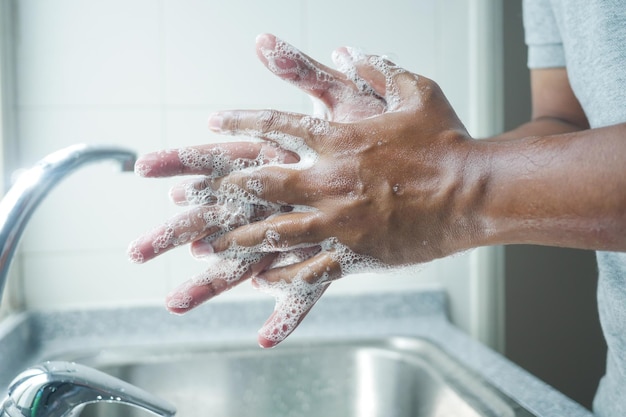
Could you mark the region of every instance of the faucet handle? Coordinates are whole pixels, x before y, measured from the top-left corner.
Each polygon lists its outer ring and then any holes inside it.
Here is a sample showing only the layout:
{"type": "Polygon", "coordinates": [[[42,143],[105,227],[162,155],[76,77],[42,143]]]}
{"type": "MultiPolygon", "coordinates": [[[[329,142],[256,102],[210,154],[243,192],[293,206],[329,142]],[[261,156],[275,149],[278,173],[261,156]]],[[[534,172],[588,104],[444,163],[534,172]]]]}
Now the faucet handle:
{"type": "Polygon", "coordinates": [[[163,400],[133,385],[105,373],[86,366],[68,362],[46,362],[46,363],[30,368],[18,375],[9,386],[8,394],[0,409],[0,417],[68,417],[86,404],[99,402],[122,403],[140,408],[164,417],[173,417],[176,413],[175,407],[163,400]]]}

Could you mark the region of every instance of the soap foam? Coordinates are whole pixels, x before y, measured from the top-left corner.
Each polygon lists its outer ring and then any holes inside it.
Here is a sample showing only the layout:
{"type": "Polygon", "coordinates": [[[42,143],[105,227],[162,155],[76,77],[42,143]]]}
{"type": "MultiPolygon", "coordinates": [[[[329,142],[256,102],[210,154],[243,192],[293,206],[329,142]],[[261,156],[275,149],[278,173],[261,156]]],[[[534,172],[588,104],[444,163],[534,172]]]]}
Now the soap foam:
{"type": "Polygon", "coordinates": [[[144,262],[144,256],[140,250],[139,248],[138,241],[133,241],[129,246],[127,253],[130,261],[134,263],[139,263],[139,264],[144,262]]]}
{"type": "Polygon", "coordinates": [[[257,280],[258,289],[274,297],[276,301],[275,304],[274,313],[269,321],[259,330],[259,334],[264,338],[270,342],[277,343],[283,340],[295,329],[302,317],[315,303],[320,298],[329,282],[327,277],[323,277],[317,282],[312,284],[306,281],[303,277],[311,273],[308,268],[303,268],[289,283],[282,281],[271,283],[265,280],[257,280]]]}
{"type": "Polygon", "coordinates": [[[396,77],[401,74],[407,73],[406,70],[389,61],[385,56],[370,56],[368,62],[384,75],[386,83],[386,92],[385,96],[387,103],[388,111],[396,111],[400,106],[401,101],[398,86],[395,80],[396,77]]]}
{"type": "Polygon", "coordinates": [[[307,57],[291,45],[277,38],[276,39],[275,47],[272,49],[261,47],[261,53],[267,61],[267,65],[269,70],[280,77],[295,84],[299,87],[312,90],[317,90],[322,89],[329,83],[335,80],[334,76],[328,72],[319,68],[307,57]],[[284,65],[287,61],[291,62],[294,66],[288,66],[284,65]],[[310,76],[311,72],[314,72],[314,77],[310,76]]]}
{"type": "Polygon", "coordinates": [[[193,241],[198,237],[199,233],[198,231],[191,231],[180,233],[180,230],[191,229],[192,222],[189,217],[186,218],[179,215],[175,220],[169,221],[165,223],[163,232],[155,237],[152,243],[152,246],[155,254],[159,253],[162,249],[178,246],[193,241]]]}
{"type": "MultiPolygon", "coordinates": [[[[278,343],[285,339],[296,327],[305,313],[316,303],[332,280],[330,273],[330,265],[323,271],[319,272],[307,267],[302,268],[289,282],[282,280],[278,282],[270,282],[261,278],[255,281],[259,290],[275,297],[275,304],[274,313],[271,318],[259,331],[260,336],[273,343],[278,343]]],[[[322,250],[328,252],[331,259],[340,265],[342,274],[346,274],[377,270],[390,268],[374,258],[356,254],[344,245],[340,244],[335,237],[324,241],[321,246],[322,250]]]]}
{"type": "Polygon", "coordinates": [[[223,177],[234,171],[238,171],[243,170],[249,167],[257,167],[263,165],[278,163],[278,156],[269,159],[262,149],[254,159],[237,158],[233,159],[228,151],[220,147],[215,147],[205,152],[200,152],[197,148],[187,147],[178,150],[178,156],[181,164],[194,171],[206,173],[206,176],[213,179],[223,177]]]}
{"type": "Polygon", "coordinates": [[[358,120],[380,114],[385,111],[385,102],[368,83],[358,76],[354,63],[359,60],[364,59],[365,55],[352,48],[348,49],[351,60],[336,53],[332,56],[338,66],[338,71],[343,73],[354,85],[354,89],[345,85],[345,83],[330,72],[320,68],[306,56],[289,44],[277,38],[274,49],[261,47],[261,53],[267,61],[267,65],[270,71],[300,88],[329,97],[339,106],[349,106],[351,111],[323,111],[319,105],[320,101],[313,96],[315,114],[333,121],[344,122],[358,120]],[[285,65],[288,61],[291,65],[285,65]]]}

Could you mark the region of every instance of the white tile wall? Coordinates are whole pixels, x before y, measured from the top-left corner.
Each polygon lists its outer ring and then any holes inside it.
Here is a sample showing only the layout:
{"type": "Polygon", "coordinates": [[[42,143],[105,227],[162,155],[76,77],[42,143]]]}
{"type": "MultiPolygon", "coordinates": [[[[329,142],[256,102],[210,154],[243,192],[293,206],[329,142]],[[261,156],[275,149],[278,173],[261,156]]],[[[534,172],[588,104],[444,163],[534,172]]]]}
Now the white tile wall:
{"type": "Polygon", "coordinates": [[[100,1],[62,0],[27,0],[17,2],[18,12],[18,77],[19,87],[18,104],[26,106],[84,106],[161,105],[162,65],[162,49],[161,38],[162,24],[160,2],[153,0],[120,0],[100,1]]]}
{"type": "MultiPolygon", "coordinates": [[[[273,32],[329,65],[331,50],[342,45],[358,46],[371,53],[385,54],[411,70],[437,78],[462,117],[468,112],[467,80],[464,68],[467,63],[467,3],[460,0],[362,0],[358,1],[304,0],[225,1],[209,0],[19,0],[18,7],[17,69],[20,161],[26,167],[51,151],[77,142],[122,144],[140,152],[215,141],[220,138],[206,131],[207,114],[223,107],[272,107],[297,111],[309,111],[309,100],[292,87],[271,76],[257,60],[253,47],[257,33],[273,32]]],[[[167,201],[167,188],[173,181],[148,180],[112,171],[108,165],[85,168],[55,189],[34,216],[23,239],[22,252],[25,305],[29,307],[54,308],[160,302],[170,287],[203,269],[203,264],[193,260],[183,248],[143,266],[131,265],[124,256],[128,241],[178,210],[167,201]]],[[[464,278],[469,262],[465,255],[424,267],[421,273],[405,272],[382,279],[378,276],[356,277],[336,283],[333,292],[401,290],[438,279],[461,295],[469,292],[464,278]]],[[[246,285],[223,298],[252,296],[253,292],[246,285]]]]}

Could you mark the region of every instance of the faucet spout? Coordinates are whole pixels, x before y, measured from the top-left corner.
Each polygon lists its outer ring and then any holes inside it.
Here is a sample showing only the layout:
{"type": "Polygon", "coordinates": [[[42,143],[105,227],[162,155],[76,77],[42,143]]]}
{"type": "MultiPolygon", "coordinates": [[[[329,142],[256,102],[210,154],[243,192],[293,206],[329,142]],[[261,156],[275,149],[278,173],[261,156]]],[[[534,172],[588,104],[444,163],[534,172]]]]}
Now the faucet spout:
{"type": "Polygon", "coordinates": [[[135,386],[97,370],[79,364],[64,362],[48,362],[22,372],[10,385],[8,394],[0,409],[0,417],[65,417],[77,414],[84,405],[98,402],[121,403],[140,408],[163,417],[173,417],[176,413],[175,407],[163,400],[135,386]]]}
{"type": "Polygon", "coordinates": [[[65,177],[83,165],[99,161],[112,159],[118,161],[124,171],[132,171],[137,155],[133,152],[119,147],[103,146],[97,146],[78,144],[60,150],[50,154],[19,176],[0,203],[0,301],[3,293],[9,268],[15,251],[23,231],[34,210],[51,189],[65,177]]]}

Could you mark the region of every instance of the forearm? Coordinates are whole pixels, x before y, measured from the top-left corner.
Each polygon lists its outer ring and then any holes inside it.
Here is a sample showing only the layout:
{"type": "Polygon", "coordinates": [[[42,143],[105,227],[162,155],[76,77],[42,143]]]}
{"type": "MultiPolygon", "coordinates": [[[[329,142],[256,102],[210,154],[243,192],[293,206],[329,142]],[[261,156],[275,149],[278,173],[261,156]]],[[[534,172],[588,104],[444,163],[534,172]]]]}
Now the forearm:
{"type": "Polygon", "coordinates": [[[505,132],[490,138],[482,139],[486,141],[494,142],[506,140],[519,139],[534,136],[545,136],[562,134],[566,133],[570,133],[587,129],[588,127],[579,125],[564,119],[549,117],[541,117],[532,120],[514,129],[505,132]]]}
{"type": "Polygon", "coordinates": [[[603,250],[626,251],[626,124],[597,129],[568,132],[568,126],[551,125],[553,135],[524,135],[551,131],[545,124],[541,125],[531,122],[511,134],[475,143],[476,157],[483,161],[476,166],[484,167],[481,199],[478,210],[484,232],[483,241],[488,244],[526,243],[603,250]],[[564,128],[566,133],[560,133],[558,128],[564,128]]]}

